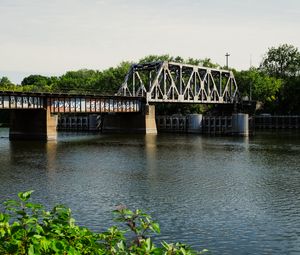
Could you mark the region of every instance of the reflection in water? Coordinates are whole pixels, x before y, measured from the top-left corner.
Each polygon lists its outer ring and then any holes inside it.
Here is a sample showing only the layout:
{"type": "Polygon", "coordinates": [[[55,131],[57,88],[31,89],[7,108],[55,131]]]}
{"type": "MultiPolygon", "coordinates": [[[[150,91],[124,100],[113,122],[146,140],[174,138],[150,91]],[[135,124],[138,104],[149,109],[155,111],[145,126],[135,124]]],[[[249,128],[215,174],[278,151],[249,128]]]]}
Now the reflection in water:
{"type": "Polygon", "coordinates": [[[48,174],[48,177],[49,181],[54,179],[54,175],[56,174],[56,169],[60,168],[59,167],[56,163],[57,153],[57,141],[50,141],[46,143],[46,156],[47,154],[46,163],[46,170],[48,174]]]}
{"type": "Polygon", "coordinates": [[[145,142],[146,162],[146,167],[148,174],[148,178],[150,179],[154,178],[155,180],[157,177],[157,171],[159,171],[157,164],[157,143],[156,145],[157,139],[157,135],[150,134],[146,134],[148,135],[145,135],[145,142]]]}
{"type": "Polygon", "coordinates": [[[210,137],[195,135],[162,134],[158,135],[60,135],[58,141],[45,143],[33,142],[8,142],[7,130],[0,130],[0,154],[0,172],[1,176],[0,199],[12,196],[22,190],[35,189],[35,200],[51,205],[58,203],[64,203],[71,207],[80,224],[84,224],[97,231],[112,224],[110,211],[118,204],[125,204],[131,208],[139,208],[147,210],[161,223],[162,233],[160,238],[172,241],[178,240],[189,243],[196,248],[208,248],[215,254],[300,254],[300,248],[300,168],[300,137],[298,133],[286,133],[282,135],[267,133],[248,138],[220,137],[210,137]]]}
{"type": "Polygon", "coordinates": [[[47,159],[47,166],[49,171],[54,170],[55,166],[55,161],[57,154],[56,155],[57,149],[57,141],[50,141],[46,143],[47,159]]]}

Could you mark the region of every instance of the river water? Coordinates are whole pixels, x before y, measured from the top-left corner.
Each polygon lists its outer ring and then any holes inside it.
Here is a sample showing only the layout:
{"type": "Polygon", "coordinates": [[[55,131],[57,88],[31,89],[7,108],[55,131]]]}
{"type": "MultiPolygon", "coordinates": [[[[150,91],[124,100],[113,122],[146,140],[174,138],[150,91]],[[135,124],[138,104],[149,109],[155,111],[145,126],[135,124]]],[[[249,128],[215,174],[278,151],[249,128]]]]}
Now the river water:
{"type": "Polygon", "coordinates": [[[300,254],[300,133],[259,133],[250,138],[212,137],[192,135],[160,134],[156,136],[152,135],[106,135],[60,134],[57,142],[9,142],[8,137],[8,129],[0,129],[0,200],[15,197],[17,192],[34,189],[34,200],[51,206],[62,202],[71,208],[78,223],[100,232],[113,223],[111,211],[119,204],[127,205],[130,209],[139,208],[151,214],[160,224],[162,233],[157,239],[186,242],[196,249],[208,248],[214,254],[300,254]]]}

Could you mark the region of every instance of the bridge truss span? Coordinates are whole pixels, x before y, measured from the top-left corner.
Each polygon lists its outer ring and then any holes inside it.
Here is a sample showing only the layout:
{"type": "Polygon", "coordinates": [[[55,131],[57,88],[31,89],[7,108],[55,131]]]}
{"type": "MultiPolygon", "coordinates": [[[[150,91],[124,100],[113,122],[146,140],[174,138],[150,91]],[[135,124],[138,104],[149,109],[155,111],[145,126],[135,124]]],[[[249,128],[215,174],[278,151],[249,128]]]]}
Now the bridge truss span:
{"type": "Polygon", "coordinates": [[[171,103],[195,103],[234,104],[238,99],[238,87],[232,71],[204,67],[185,64],[172,62],[163,61],[161,62],[154,62],[142,64],[136,64],[132,65],[125,78],[124,82],[121,86],[117,95],[128,96],[146,97],[148,103],[170,102],[171,103]]]}

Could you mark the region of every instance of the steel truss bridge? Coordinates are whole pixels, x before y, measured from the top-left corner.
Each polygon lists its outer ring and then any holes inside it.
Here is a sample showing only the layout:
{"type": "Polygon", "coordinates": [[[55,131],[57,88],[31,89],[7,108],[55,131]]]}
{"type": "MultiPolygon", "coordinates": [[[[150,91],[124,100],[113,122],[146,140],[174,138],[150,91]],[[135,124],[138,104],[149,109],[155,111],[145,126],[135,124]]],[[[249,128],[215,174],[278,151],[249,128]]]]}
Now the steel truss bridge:
{"type": "Polygon", "coordinates": [[[231,71],[214,69],[170,62],[154,62],[145,64],[133,64],[125,78],[124,82],[116,95],[107,96],[88,94],[42,93],[26,92],[0,91],[0,110],[10,110],[11,114],[10,131],[9,136],[11,140],[28,139],[47,140],[56,139],[57,135],[57,114],[64,113],[137,113],[135,114],[103,114],[104,122],[104,129],[125,132],[132,132],[157,133],[155,117],[155,103],[185,103],[208,104],[233,104],[237,102],[239,96],[237,84],[231,71]]]}
{"type": "Polygon", "coordinates": [[[136,64],[132,65],[116,95],[107,96],[88,94],[45,93],[24,92],[0,91],[0,109],[36,109],[49,108],[51,113],[84,113],[127,112],[141,112],[143,104],[160,103],[185,103],[208,104],[232,104],[238,102],[239,98],[238,87],[232,71],[217,69],[164,61],[141,64],[136,64]]]}
{"type": "Polygon", "coordinates": [[[218,104],[232,104],[238,101],[239,94],[237,84],[232,71],[217,69],[165,61],[156,62],[141,64],[136,64],[132,65],[125,78],[124,82],[118,91],[117,95],[127,96],[144,97],[146,98],[147,103],[164,103],[162,102],[177,103],[218,104]]]}

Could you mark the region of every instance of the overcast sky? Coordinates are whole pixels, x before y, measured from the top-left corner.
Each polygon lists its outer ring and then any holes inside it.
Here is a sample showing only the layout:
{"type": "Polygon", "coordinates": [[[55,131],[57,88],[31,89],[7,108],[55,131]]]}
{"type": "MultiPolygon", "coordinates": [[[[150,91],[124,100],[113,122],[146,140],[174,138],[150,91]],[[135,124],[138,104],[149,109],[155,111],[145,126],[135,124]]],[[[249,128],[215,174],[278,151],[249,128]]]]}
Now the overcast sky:
{"type": "Polygon", "coordinates": [[[0,76],[8,76],[13,82],[20,82],[24,76],[31,74],[60,75],[69,70],[75,70],[83,68],[102,69],[116,65],[124,60],[135,61],[149,54],[168,54],[176,56],[199,58],[209,57],[215,62],[225,66],[225,53],[230,52],[229,65],[239,70],[249,68],[251,55],[253,66],[258,65],[263,55],[269,47],[285,43],[300,47],[300,0],[294,0],[157,0],[18,0],[0,0],[0,76]]]}

